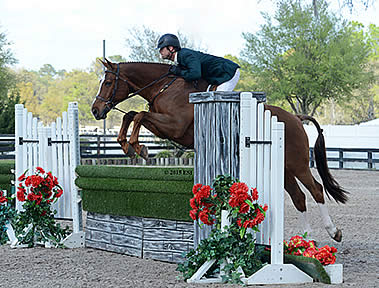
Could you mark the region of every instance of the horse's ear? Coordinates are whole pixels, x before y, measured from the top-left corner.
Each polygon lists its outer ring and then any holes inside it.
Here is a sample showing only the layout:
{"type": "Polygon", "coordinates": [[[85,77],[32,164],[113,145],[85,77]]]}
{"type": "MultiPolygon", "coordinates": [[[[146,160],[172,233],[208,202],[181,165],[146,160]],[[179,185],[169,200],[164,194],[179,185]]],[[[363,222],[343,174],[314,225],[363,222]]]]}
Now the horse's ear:
{"type": "Polygon", "coordinates": [[[98,59],[105,67],[109,69],[113,69],[113,63],[111,62],[106,58],[105,57],[106,62],[105,62],[100,59],[98,59]]]}
{"type": "Polygon", "coordinates": [[[98,59],[98,60],[102,65],[106,67],[107,66],[106,63],[99,58],[98,59]]]}
{"type": "Polygon", "coordinates": [[[113,69],[113,63],[111,62],[106,58],[105,59],[107,64],[106,67],[113,69]]]}

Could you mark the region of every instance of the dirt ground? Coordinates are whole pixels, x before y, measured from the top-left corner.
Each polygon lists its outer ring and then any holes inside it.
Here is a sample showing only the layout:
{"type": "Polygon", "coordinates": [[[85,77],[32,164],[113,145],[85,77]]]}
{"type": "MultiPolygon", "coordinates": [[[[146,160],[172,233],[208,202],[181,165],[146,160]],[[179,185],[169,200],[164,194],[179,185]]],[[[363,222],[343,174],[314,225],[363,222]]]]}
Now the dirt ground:
{"type": "MultiPolygon", "coordinates": [[[[175,270],[177,265],[122,255],[93,249],[47,249],[43,248],[21,249],[12,249],[8,246],[0,246],[0,287],[71,287],[150,287],[154,288],[183,287],[208,287],[212,288],[231,287],[241,287],[237,285],[215,284],[190,285],[176,278],[179,274],[175,270]]],[[[379,287],[379,171],[336,170],[332,170],[332,174],[345,189],[351,192],[349,202],[345,205],[338,205],[331,201],[327,202],[332,219],[343,232],[343,239],[341,243],[337,243],[330,239],[321,224],[321,220],[318,208],[314,201],[307,194],[308,208],[312,216],[311,225],[313,229],[313,238],[317,240],[320,245],[334,245],[338,250],[338,256],[337,263],[342,263],[344,271],[344,283],[334,287],[379,287]]],[[[288,196],[286,196],[285,240],[295,234],[301,233],[297,214],[288,196]]],[[[315,283],[304,285],[292,285],[270,286],[264,287],[324,287],[329,285],[315,283]]]]}

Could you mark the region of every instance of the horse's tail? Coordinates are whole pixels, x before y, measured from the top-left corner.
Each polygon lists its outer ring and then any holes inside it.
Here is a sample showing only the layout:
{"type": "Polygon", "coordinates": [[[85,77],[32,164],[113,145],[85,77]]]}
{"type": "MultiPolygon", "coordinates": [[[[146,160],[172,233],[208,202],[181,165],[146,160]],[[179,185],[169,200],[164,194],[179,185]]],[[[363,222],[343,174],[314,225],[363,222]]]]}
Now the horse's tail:
{"type": "Polygon", "coordinates": [[[347,196],[348,192],[341,188],[340,186],[331,174],[328,167],[326,154],[325,141],[324,137],[322,133],[323,131],[318,123],[313,117],[305,115],[296,115],[301,121],[308,120],[312,122],[316,127],[318,131],[318,136],[314,146],[314,153],[318,172],[323,182],[328,198],[330,198],[329,195],[333,197],[336,202],[346,203],[348,198],[347,196]]]}

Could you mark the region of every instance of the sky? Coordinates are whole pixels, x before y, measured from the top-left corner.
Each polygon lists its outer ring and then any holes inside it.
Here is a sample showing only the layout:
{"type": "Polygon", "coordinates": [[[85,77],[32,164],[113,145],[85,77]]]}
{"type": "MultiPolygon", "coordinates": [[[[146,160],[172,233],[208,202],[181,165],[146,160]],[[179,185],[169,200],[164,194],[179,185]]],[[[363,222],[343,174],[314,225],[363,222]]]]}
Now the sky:
{"type": "MultiPolygon", "coordinates": [[[[30,70],[37,70],[45,64],[50,64],[57,70],[87,69],[96,58],[103,56],[103,40],[106,40],[106,56],[119,55],[128,58],[128,51],[126,44],[130,28],[146,26],[159,33],[174,33],[180,31],[191,38],[202,46],[207,48],[207,52],[219,56],[230,54],[238,56],[244,45],[243,32],[255,33],[264,22],[261,12],[274,12],[272,1],[264,0],[191,0],[187,1],[129,0],[66,0],[62,1],[50,0],[0,0],[0,32],[5,32],[8,41],[12,43],[10,48],[18,62],[14,68],[24,68],[30,70]]],[[[356,20],[366,25],[372,23],[379,26],[378,16],[379,0],[375,0],[374,6],[367,11],[359,7],[351,14],[348,9],[343,9],[344,17],[350,20],[356,20]]],[[[331,0],[332,8],[337,9],[341,0],[331,0]]]]}

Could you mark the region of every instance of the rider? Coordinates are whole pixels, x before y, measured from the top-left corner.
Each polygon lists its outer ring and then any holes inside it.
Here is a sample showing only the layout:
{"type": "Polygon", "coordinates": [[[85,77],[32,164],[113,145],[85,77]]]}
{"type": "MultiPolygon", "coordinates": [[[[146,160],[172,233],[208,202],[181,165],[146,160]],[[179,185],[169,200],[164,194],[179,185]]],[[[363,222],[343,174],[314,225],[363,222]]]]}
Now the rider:
{"type": "Polygon", "coordinates": [[[175,75],[183,77],[187,81],[194,81],[203,78],[210,84],[214,85],[218,85],[216,91],[232,91],[240,78],[239,65],[227,59],[211,55],[185,48],[181,48],[179,40],[177,36],[172,34],[164,34],[159,39],[157,47],[163,59],[167,59],[175,62],[177,65],[171,66],[169,72],[175,75]]]}

